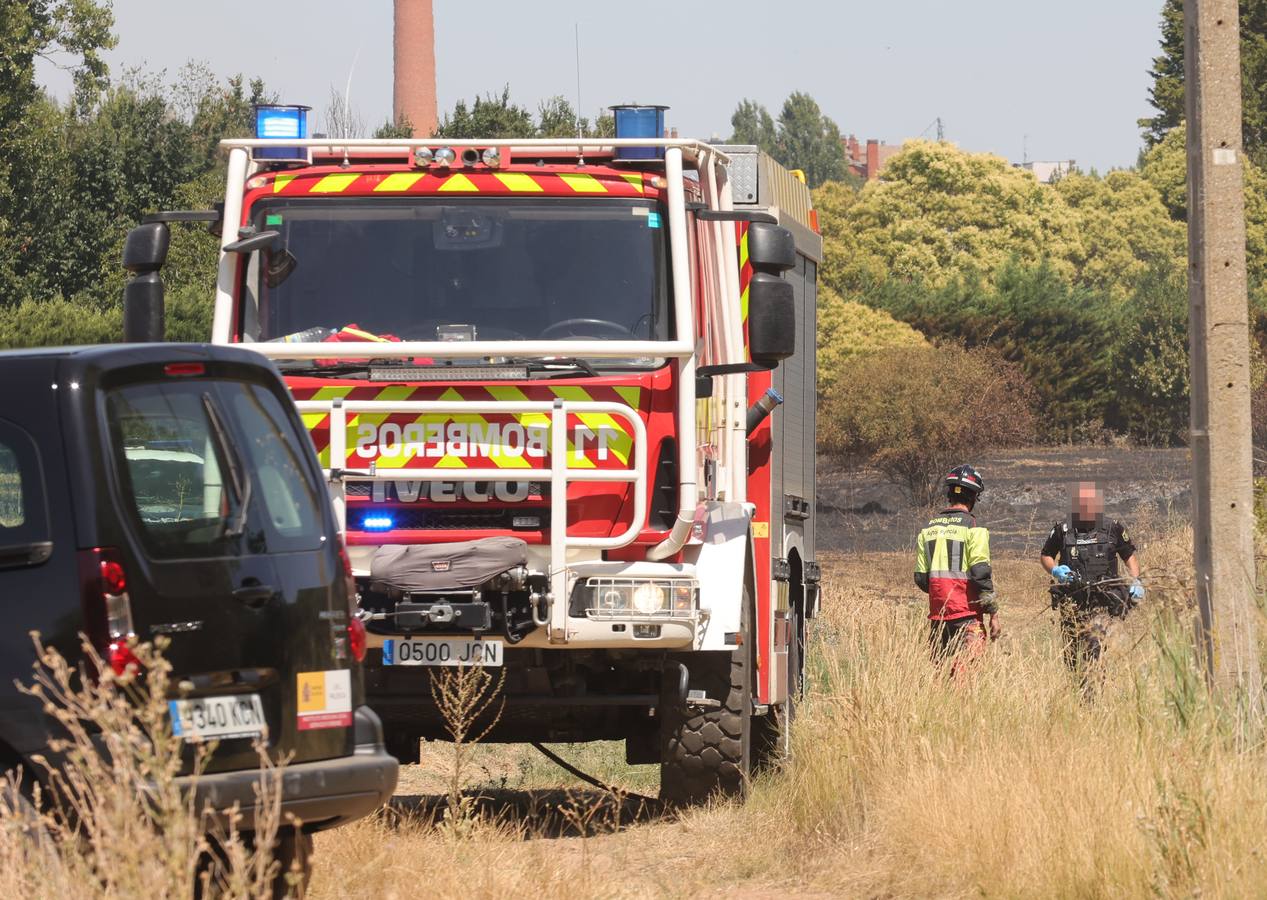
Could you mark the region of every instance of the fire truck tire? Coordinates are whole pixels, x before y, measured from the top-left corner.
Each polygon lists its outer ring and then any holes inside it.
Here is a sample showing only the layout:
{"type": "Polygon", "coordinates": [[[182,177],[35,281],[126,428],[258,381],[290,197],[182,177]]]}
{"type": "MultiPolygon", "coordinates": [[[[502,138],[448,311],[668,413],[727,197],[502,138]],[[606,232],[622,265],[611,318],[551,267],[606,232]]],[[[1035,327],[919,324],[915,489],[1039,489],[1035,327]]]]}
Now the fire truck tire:
{"type": "MultiPolygon", "coordinates": [[[[721,706],[713,708],[684,707],[678,697],[664,703],[661,721],[661,799],[673,805],[702,804],[714,796],[743,797],[751,772],[752,740],[752,641],[746,640],[730,653],[709,652],[689,654],[690,688],[704,690],[707,697],[721,699],[721,706]]],[[[742,633],[747,636],[749,598],[745,590],[742,633]]]]}

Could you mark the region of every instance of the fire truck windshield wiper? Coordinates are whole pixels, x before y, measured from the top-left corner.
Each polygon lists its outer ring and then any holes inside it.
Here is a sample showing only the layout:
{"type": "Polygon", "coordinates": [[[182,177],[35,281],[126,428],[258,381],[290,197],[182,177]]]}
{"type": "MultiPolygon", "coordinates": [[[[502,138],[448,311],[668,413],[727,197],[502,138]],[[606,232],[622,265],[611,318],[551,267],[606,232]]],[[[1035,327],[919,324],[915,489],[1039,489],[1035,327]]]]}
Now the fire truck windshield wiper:
{"type": "Polygon", "coordinates": [[[599,373],[590,362],[582,358],[574,357],[511,357],[506,361],[513,364],[526,366],[531,373],[532,371],[564,375],[579,371],[590,377],[598,377],[599,373]]]}

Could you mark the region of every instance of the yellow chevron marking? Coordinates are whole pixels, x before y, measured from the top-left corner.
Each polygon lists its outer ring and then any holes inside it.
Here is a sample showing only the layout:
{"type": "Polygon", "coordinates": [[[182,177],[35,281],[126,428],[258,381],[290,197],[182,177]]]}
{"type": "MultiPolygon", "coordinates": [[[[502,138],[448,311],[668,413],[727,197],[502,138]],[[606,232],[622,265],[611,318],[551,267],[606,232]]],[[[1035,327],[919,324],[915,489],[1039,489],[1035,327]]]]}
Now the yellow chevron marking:
{"type": "Polygon", "coordinates": [[[577,193],[605,193],[609,190],[597,179],[587,173],[560,173],[560,178],[577,193]]]}
{"type": "MultiPolygon", "coordinates": [[[[325,386],[317,390],[310,399],[318,401],[344,398],[350,394],[353,388],[349,386],[325,386]]],[[[325,419],[328,413],[319,412],[317,413],[304,413],[301,417],[306,429],[311,432],[325,419]]],[[[328,443],[319,453],[319,461],[323,468],[330,467],[330,451],[328,443]]]]}
{"type": "Polygon", "coordinates": [[[401,192],[408,191],[420,180],[425,177],[425,173],[414,173],[394,173],[387,176],[374,188],[375,192],[401,192]]]}
{"type": "Polygon", "coordinates": [[[619,386],[615,388],[616,393],[632,408],[636,411],[640,408],[641,398],[641,388],[636,386],[619,386]]]}
{"type": "Polygon", "coordinates": [[[626,173],[621,173],[623,178],[640,193],[645,193],[643,182],[643,178],[641,173],[626,173]]]}
{"type": "Polygon", "coordinates": [[[437,461],[435,468],[454,469],[463,469],[468,468],[467,463],[459,457],[451,456],[445,456],[437,461]]]}
{"type": "Polygon", "coordinates": [[[741,307],[741,320],[745,322],[748,318],[749,304],[749,289],[746,287],[741,293],[740,303],[741,307]]]}
{"type": "Polygon", "coordinates": [[[309,189],[309,193],[338,193],[345,190],[359,177],[359,173],[338,173],[325,176],[309,189]]]}
{"type": "Polygon", "coordinates": [[[543,188],[536,180],[529,175],[522,173],[495,173],[495,178],[510,190],[518,192],[542,192],[543,188]]]}
{"type": "Polygon", "coordinates": [[[292,174],[278,174],[274,180],[273,185],[273,189],[274,193],[279,193],[294,180],[296,176],[292,174]]]}
{"type": "Polygon", "coordinates": [[[444,180],[437,190],[440,192],[480,192],[474,183],[464,174],[458,173],[450,176],[444,180]]]}
{"type": "Polygon", "coordinates": [[[739,245],[739,266],[741,269],[748,264],[749,258],[748,235],[745,231],[739,245]]]}
{"type": "MultiPolygon", "coordinates": [[[[620,420],[609,414],[603,413],[576,413],[578,420],[596,435],[602,428],[610,432],[606,447],[623,465],[627,465],[633,446],[633,440],[626,432],[620,420]]],[[[562,386],[551,389],[556,396],[566,401],[575,402],[593,401],[593,397],[584,388],[577,386],[562,386]]],[[[569,457],[583,468],[595,468],[594,462],[575,449],[569,457]]]]}

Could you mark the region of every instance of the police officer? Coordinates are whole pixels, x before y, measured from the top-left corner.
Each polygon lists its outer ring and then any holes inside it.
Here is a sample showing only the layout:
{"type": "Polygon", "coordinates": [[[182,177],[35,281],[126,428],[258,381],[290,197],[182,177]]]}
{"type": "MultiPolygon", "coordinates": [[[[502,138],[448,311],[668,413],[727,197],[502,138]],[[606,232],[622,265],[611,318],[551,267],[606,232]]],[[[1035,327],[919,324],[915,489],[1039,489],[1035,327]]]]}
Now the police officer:
{"type": "MultiPolygon", "coordinates": [[[[983,653],[987,642],[983,616],[990,616],[990,638],[999,638],[1001,631],[991,569],[988,529],[978,525],[972,511],[985,486],[980,475],[971,465],[959,465],[944,478],[949,506],[931,519],[916,539],[915,583],[929,597],[930,642],[934,657],[939,660],[962,653],[964,658],[972,659],[983,653]]],[[[960,668],[957,660],[954,671],[960,668]]]]}
{"type": "Polygon", "coordinates": [[[1136,549],[1123,525],[1118,520],[1105,520],[1103,494],[1093,482],[1081,482],[1075,488],[1070,519],[1054,526],[1041,551],[1040,562],[1056,581],[1051,590],[1053,608],[1059,612],[1066,665],[1081,675],[1084,690],[1091,688],[1090,667],[1098,664],[1105,643],[1116,619],[1122,618],[1144,595],[1136,549]],[[1119,560],[1125,565],[1131,581],[1119,577],[1119,560]]]}

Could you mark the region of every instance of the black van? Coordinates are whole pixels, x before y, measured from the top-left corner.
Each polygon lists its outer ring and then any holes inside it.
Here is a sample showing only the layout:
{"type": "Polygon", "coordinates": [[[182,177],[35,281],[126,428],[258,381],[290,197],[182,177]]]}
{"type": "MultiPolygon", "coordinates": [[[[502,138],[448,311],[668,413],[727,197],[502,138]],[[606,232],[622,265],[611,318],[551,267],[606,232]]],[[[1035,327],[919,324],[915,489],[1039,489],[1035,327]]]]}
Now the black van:
{"type": "Polygon", "coordinates": [[[310,440],[276,370],[259,355],[240,349],[202,345],[150,344],[0,352],[0,655],[0,767],[40,775],[30,758],[47,752],[51,728],[37,705],[13,686],[32,677],[31,630],[73,662],[81,658],[79,633],[88,634],[103,658],[120,671],[132,662],[127,638],[168,637],[175,695],[170,698],[173,731],[191,740],[214,737],[220,742],[195,790],[217,809],[254,807],[259,761],[253,742],[263,734],[273,757],[285,760],[283,812],[301,818],[305,833],[293,850],[306,859],[312,832],[365,816],[391,796],[397,780],[397,762],[383,748],[381,723],[363,701],[360,666],[365,647],[363,626],[354,618],[355,588],[310,440]]]}

